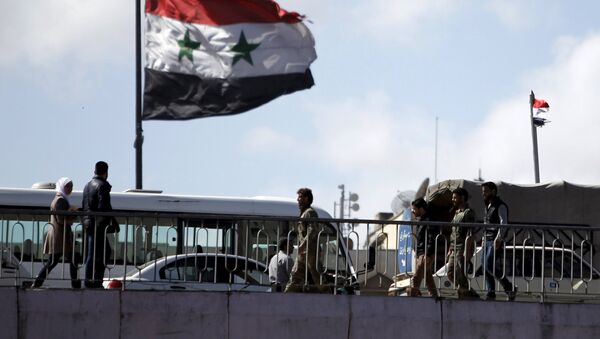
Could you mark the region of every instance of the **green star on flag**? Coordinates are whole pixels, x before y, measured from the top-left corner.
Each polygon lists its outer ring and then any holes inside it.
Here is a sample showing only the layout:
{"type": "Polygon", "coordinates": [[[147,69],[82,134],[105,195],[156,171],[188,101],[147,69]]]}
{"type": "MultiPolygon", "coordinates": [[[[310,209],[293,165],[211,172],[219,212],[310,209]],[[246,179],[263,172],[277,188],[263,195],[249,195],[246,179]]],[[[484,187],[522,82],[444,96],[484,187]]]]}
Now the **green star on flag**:
{"type": "Polygon", "coordinates": [[[251,57],[250,52],[257,48],[261,44],[252,44],[248,43],[244,34],[243,29],[238,42],[235,46],[233,46],[231,50],[235,53],[233,60],[233,66],[241,59],[246,60],[249,64],[254,65],[251,57]]]}
{"type": "Polygon", "coordinates": [[[180,48],[180,50],[178,56],[180,62],[182,58],[187,57],[193,64],[193,50],[196,50],[202,44],[191,40],[189,34],[189,29],[187,29],[185,34],[183,40],[179,40],[177,41],[180,48]]]}

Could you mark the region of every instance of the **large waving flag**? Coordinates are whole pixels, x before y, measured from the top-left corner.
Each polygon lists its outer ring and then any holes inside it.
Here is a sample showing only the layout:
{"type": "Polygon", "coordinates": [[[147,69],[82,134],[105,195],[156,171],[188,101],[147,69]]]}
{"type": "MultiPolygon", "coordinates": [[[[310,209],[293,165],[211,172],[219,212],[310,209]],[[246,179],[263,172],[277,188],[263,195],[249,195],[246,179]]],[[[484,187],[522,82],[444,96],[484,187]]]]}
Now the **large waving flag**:
{"type": "Polygon", "coordinates": [[[315,84],[309,67],[316,58],[313,37],[299,14],[281,9],[273,0],[146,0],[146,58],[143,120],[182,120],[219,115],[226,115],[240,113],[261,105],[282,95],[309,88],[315,84]]]}

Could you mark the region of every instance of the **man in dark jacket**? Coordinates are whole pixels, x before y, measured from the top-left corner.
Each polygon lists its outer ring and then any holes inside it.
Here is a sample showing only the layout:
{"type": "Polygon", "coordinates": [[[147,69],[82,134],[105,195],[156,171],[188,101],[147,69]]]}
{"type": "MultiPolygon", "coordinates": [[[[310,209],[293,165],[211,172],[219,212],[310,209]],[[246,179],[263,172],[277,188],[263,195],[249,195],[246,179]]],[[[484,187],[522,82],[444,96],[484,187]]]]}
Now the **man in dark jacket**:
{"type": "Polygon", "coordinates": [[[497,196],[497,186],[492,182],[486,182],[482,184],[482,192],[485,208],[485,212],[484,223],[487,225],[484,231],[483,256],[482,263],[485,273],[486,286],[487,290],[486,300],[493,300],[496,298],[495,289],[495,279],[499,280],[510,301],[514,300],[516,295],[517,289],[503,274],[505,262],[502,251],[506,237],[507,229],[494,226],[508,224],[508,205],[497,196]]]}
{"type": "MultiPolygon", "coordinates": [[[[424,277],[430,296],[434,297],[438,296],[437,290],[433,276],[435,248],[436,246],[436,238],[439,233],[439,228],[425,224],[417,225],[416,232],[416,256],[417,254],[415,273],[411,280],[411,284],[410,289],[406,292],[410,296],[420,296],[420,285],[424,277]]],[[[413,219],[417,221],[430,221],[427,212],[427,203],[422,197],[412,202],[412,210],[413,219]]]]}
{"type": "MultiPolygon", "coordinates": [[[[105,266],[109,259],[111,254],[111,249],[105,234],[106,229],[111,223],[113,218],[106,216],[99,217],[92,215],[86,215],[83,219],[86,235],[86,246],[87,248],[85,262],[85,286],[88,288],[102,288],[102,284],[104,276],[105,266]]],[[[107,182],[108,172],[108,164],[103,161],[98,161],[95,166],[95,175],[86,185],[83,192],[82,209],[87,212],[110,212],[112,209],[110,198],[111,185],[107,182]]]]}

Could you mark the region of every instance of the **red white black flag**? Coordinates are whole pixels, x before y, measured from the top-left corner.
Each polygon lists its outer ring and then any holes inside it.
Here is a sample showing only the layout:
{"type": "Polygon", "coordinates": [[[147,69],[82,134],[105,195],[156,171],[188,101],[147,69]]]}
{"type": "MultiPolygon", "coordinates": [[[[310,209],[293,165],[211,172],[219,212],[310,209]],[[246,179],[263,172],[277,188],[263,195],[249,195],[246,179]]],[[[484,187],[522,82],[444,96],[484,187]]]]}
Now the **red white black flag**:
{"type": "Polygon", "coordinates": [[[261,105],[282,95],[309,88],[315,84],[309,66],[316,58],[313,36],[297,13],[284,11],[272,0],[146,0],[146,57],[143,120],[184,120],[211,116],[241,113],[261,105]]]}
{"type": "Polygon", "coordinates": [[[545,100],[539,99],[534,99],[532,106],[534,110],[533,115],[533,122],[535,126],[540,127],[544,126],[546,123],[551,122],[547,118],[547,114],[550,108],[549,104],[545,100]]]}

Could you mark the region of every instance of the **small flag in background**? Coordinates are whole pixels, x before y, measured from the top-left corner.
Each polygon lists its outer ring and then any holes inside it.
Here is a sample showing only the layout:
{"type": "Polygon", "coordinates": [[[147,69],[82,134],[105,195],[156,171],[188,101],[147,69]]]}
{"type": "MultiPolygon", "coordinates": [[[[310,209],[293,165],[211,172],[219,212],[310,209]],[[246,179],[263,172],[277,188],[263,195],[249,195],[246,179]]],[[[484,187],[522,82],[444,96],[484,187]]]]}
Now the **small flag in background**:
{"type": "Polygon", "coordinates": [[[550,122],[547,118],[547,114],[550,108],[549,104],[544,100],[540,99],[534,99],[533,106],[535,110],[533,113],[533,122],[536,127],[543,127],[546,123],[550,122]]]}
{"type": "Polygon", "coordinates": [[[302,22],[303,17],[296,13],[283,10],[273,0],[146,0],[146,56],[143,119],[180,120],[241,113],[261,105],[279,96],[312,87],[314,82],[309,66],[316,58],[313,35],[302,22]]]}

